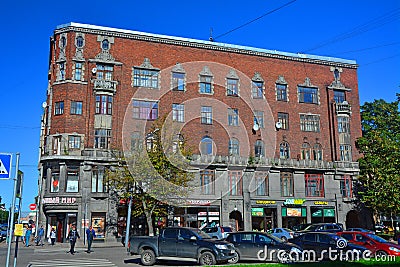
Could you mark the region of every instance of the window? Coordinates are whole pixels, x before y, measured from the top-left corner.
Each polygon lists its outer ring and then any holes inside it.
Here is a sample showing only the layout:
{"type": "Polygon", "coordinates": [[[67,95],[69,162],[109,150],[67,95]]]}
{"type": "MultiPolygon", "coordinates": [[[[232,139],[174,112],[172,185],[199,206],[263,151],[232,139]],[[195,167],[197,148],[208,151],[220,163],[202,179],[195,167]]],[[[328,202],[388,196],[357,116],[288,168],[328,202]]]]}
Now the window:
{"type": "Polygon", "coordinates": [[[312,132],[319,132],[320,130],[320,119],[319,115],[300,114],[300,125],[301,131],[312,132]]]}
{"type": "Polygon", "coordinates": [[[174,136],[172,144],[172,152],[175,153],[179,152],[180,150],[180,149],[184,143],[184,138],[182,134],[179,133],[175,135],[174,136]]]}
{"type": "Polygon", "coordinates": [[[80,81],[82,78],[82,63],[78,62],[76,63],[75,64],[75,69],[74,78],[76,81],[80,81]]]}
{"type": "Polygon", "coordinates": [[[175,121],[180,122],[184,122],[184,105],[182,104],[173,104],[172,111],[172,120],[175,121]]]}
{"type": "Polygon", "coordinates": [[[233,79],[227,78],[227,95],[230,96],[238,96],[238,79],[233,79]]]}
{"type": "Polygon", "coordinates": [[[142,140],[139,132],[133,132],[131,138],[131,151],[139,151],[142,147],[142,140]]]}
{"type": "Polygon", "coordinates": [[[95,129],[95,137],[94,148],[107,149],[109,148],[111,140],[111,129],[107,129],[97,128],[99,129],[95,129]]]}
{"type": "Polygon", "coordinates": [[[91,191],[91,192],[95,192],[99,193],[106,192],[105,180],[104,178],[105,172],[105,168],[102,166],[98,166],[100,167],[94,167],[92,171],[91,191]]]}
{"type": "Polygon", "coordinates": [[[134,100],[133,103],[133,118],[138,119],[154,120],[158,118],[158,103],[156,102],[144,101],[134,100]]]}
{"type": "Polygon", "coordinates": [[[256,140],[254,150],[255,148],[254,153],[255,157],[261,157],[265,156],[264,142],[261,140],[256,140]]]}
{"type": "Polygon", "coordinates": [[[201,193],[207,195],[214,194],[214,171],[210,170],[202,170],[204,171],[200,171],[201,187],[201,193]]]}
{"type": "Polygon", "coordinates": [[[280,101],[287,101],[287,85],[283,84],[276,84],[276,88],[277,100],[280,101]]]}
{"type": "Polygon", "coordinates": [[[78,48],[82,48],[84,45],[84,38],[82,36],[78,36],[76,39],[76,45],[78,48]]]}
{"type": "Polygon", "coordinates": [[[200,151],[202,155],[212,155],[213,149],[213,141],[210,137],[206,136],[207,137],[203,137],[200,144],[200,151]]]}
{"type": "Polygon", "coordinates": [[[151,133],[147,134],[146,139],[146,147],[147,151],[157,152],[156,151],[157,147],[156,136],[152,131],[151,133]]]}
{"type": "Polygon", "coordinates": [[[299,102],[300,103],[307,103],[318,104],[318,88],[313,88],[298,86],[299,102]]]}
{"type": "Polygon", "coordinates": [[[61,47],[64,48],[66,45],[66,37],[64,36],[62,36],[60,40],[61,47]]]}
{"type": "Polygon", "coordinates": [[[59,75],[58,80],[65,80],[66,77],[64,76],[66,75],[65,68],[65,64],[66,63],[62,62],[60,63],[59,64],[59,75]]]}
{"type": "Polygon", "coordinates": [[[110,46],[109,45],[109,41],[106,39],[105,38],[102,42],[102,49],[105,50],[109,50],[110,46]]]}
{"type": "Polygon", "coordinates": [[[80,149],[81,145],[81,137],[79,136],[68,136],[68,148],[71,149],[80,149]]]}
{"type": "Polygon", "coordinates": [[[324,197],[324,179],[322,174],[305,174],[305,196],[308,197],[324,197]]]}
{"type": "Polygon", "coordinates": [[[340,160],[343,161],[352,161],[352,150],[351,145],[340,145],[340,160]]]}
{"type": "Polygon", "coordinates": [[[293,197],[294,195],[294,185],[293,174],[289,172],[282,172],[280,173],[281,185],[281,196],[284,197],[293,197]]]}
{"type": "Polygon", "coordinates": [[[239,141],[235,138],[231,138],[229,141],[228,147],[229,153],[229,155],[233,155],[238,156],[239,154],[239,141]]]}
{"type": "Polygon", "coordinates": [[[264,85],[262,81],[252,81],[252,97],[256,99],[259,98],[263,98],[264,95],[263,88],[264,85]]]}
{"type": "Polygon", "coordinates": [[[340,179],[340,191],[342,196],[346,198],[352,198],[352,181],[350,176],[346,175],[345,175],[341,181],[340,179]]]}
{"type": "Polygon", "coordinates": [[[200,93],[212,94],[212,76],[200,75],[200,93]]]}
{"type": "Polygon", "coordinates": [[[172,89],[178,91],[184,91],[185,89],[185,75],[184,73],[172,72],[172,89]]]}
{"type": "Polygon", "coordinates": [[[67,192],[78,192],[79,190],[79,167],[68,167],[67,172],[66,191],[67,192]]]}
{"type": "Polygon", "coordinates": [[[242,186],[241,171],[228,171],[229,181],[230,191],[230,195],[237,196],[242,195],[242,186]]]}
{"type": "Polygon", "coordinates": [[[290,148],[289,144],[285,141],[281,143],[280,144],[280,158],[283,159],[289,159],[290,157],[290,148]]]}
{"type": "Polygon", "coordinates": [[[62,101],[58,102],[56,102],[55,105],[55,115],[62,115],[64,112],[64,102],[62,101]]]}
{"type": "Polygon", "coordinates": [[[301,159],[311,159],[311,147],[309,143],[305,142],[302,144],[301,151],[301,159]]]}
{"type": "Polygon", "coordinates": [[[142,69],[138,68],[134,68],[134,86],[137,87],[144,87],[156,89],[158,88],[158,81],[159,71],[157,70],[142,69]]]}
{"type": "Polygon", "coordinates": [[[112,107],[113,97],[109,95],[96,95],[96,108],[95,113],[97,114],[101,114],[112,115],[112,107]]]}
{"type": "Polygon", "coordinates": [[[254,114],[254,123],[257,123],[260,128],[264,128],[264,112],[262,111],[255,111],[254,114]]]}
{"type": "Polygon", "coordinates": [[[316,160],[323,160],[323,156],[322,145],[318,143],[316,143],[313,148],[313,159],[316,160]]]}
{"type": "Polygon", "coordinates": [[[239,122],[238,109],[232,108],[228,108],[228,125],[231,126],[238,126],[239,124],[239,122]]]}
{"type": "Polygon", "coordinates": [[[259,196],[266,196],[269,194],[268,185],[268,174],[263,172],[259,173],[256,172],[255,176],[256,188],[256,195],[259,196]]]}
{"type": "Polygon", "coordinates": [[[96,66],[97,70],[96,75],[97,73],[97,78],[98,80],[102,80],[111,81],[113,77],[113,66],[109,65],[101,64],[97,64],[96,66]]]}
{"type": "Polygon", "coordinates": [[[338,132],[341,133],[350,133],[350,130],[349,117],[345,116],[338,116],[338,132]]]}
{"type": "Polygon", "coordinates": [[[345,92],[344,91],[334,90],[334,99],[335,103],[341,103],[345,101],[346,100],[345,96],[345,92]]]}
{"type": "Polygon", "coordinates": [[[289,114],[287,113],[278,113],[278,122],[280,122],[282,127],[281,128],[281,129],[286,130],[290,129],[289,128],[289,114]]]}
{"type": "Polygon", "coordinates": [[[82,113],[82,102],[78,101],[71,101],[71,108],[70,113],[76,115],[81,115],[82,113]]]}
{"type": "Polygon", "coordinates": [[[50,191],[51,193],[55,193],[59,192],[59,180],[60,176],[59,171],[58,169],[57,172],[53,172],[53,170],[52,169],[51,180],[50,191]]]}
{"type": "Polygon", "coordinates": [[[202,106],[201,109],[201,123],[204,124],[212,124],[212,107],[210,106],[202,106]]]}

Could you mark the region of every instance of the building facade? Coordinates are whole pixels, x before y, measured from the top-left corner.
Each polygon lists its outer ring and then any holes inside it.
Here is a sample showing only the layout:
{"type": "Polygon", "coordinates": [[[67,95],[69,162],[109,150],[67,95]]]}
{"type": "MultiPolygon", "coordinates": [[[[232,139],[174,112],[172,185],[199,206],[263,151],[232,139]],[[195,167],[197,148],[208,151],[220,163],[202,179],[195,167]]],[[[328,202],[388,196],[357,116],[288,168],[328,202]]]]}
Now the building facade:
{"type": "MultiPolygon", "coordinates": [[[[124,203],[120,203],[118,193],[110,189],[105,181],[106,170],[116,168],[121,155],[141,145],[151,145],[149,128],[156,119],[165,117],[175,125],[176,140],[183,138],[194,153],[189,164],[195,169],[194,190],[182,205],[168,208],[168,216],[154,218],[156,228],[171,224],[196,227],[204,225],[230,225],[237,229],[252,230],[266,230],[272,227],[291,227],[297,224],[319,222],[336,222],[353,226],[359,224],[357,212],[354,208],[353,184],[359,174],[355,141],[361,134],[356,61],[311,55],[289,53],[249,47],[74,23],[69,23],[56,28],[50,40],[50,57],[48,77],[47,99],[43,104],[40,167],[40,222],[57,229],[58,241],[64,241],[70,223],[76,223],[79,229],[91,223],[102,239],[114,238],[124,223],[124,203]]],[[[135,228],[141,229],[141,220],[137,219],[135,228]]]]}

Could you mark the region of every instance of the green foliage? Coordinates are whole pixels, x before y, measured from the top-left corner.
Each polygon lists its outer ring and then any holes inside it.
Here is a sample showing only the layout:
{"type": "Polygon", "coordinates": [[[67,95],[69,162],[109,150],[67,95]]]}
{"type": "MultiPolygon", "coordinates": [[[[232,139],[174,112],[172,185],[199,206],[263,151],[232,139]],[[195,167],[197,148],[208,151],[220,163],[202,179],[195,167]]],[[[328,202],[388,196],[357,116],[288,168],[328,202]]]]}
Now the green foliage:
{"type": "Polygon", "coordinates": [[[377,213],[383,213],[387,215],[400,214],[400,114],[399,110],[400,98],[400,94],[397,94],[397,100],[389,104],[383,100],[376,100],[371,103],[365,103],[361,108],[361,115],[363,136],[357,140],[357,147],[364,156],[359,159],[360,169],[360,179],[361,185],[359,194],[363,202],[377,213]]]}

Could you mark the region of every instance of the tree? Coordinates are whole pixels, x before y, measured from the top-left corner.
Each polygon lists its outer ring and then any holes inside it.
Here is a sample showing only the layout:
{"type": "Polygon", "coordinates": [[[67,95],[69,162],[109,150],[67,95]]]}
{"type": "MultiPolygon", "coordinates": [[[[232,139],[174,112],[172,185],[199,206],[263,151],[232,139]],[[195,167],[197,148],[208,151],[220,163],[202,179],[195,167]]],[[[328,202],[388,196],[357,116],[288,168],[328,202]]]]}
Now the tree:
{"type": "Polygon", "coordinates": [[[360,187],[358,192],[360,199],[367,207],[371,208],[376,217],[380,213],[391,216],[400,214],[400,144],[400,114],[399,110],[400,98],[400,94],[397,94],[397,100],[389,104],[383,100],[376,100],[371,103],[366,102],[361,108],[362,131],[363,133],[362,137],[357,140],[357,147],[364,156],[359,159],[360,169],[360,187]]]}
{"type": "Polygon", "coordinates": [[[147,134],[145,143],[128,151],[124,151],[124,158],[120,160],[121,166],[115,170],[107,173],[108,181],[110,185],[120,192],[122,198],[132,197],[133,203],[136,203],[135,215],[145,215],[149,231],[149,235],[154,235],[152,220],[153,214],[161,212],[161,206],[170,205],[178,205],[184,203],[186,198],[191,191],[189,184],[193,179],[193,173],[189,164],[190,150],[186,148],[185,141],[176,134],[177,130],[176,125],[164,119],[161,119],[154,122],[149,134],[147,134]]]}

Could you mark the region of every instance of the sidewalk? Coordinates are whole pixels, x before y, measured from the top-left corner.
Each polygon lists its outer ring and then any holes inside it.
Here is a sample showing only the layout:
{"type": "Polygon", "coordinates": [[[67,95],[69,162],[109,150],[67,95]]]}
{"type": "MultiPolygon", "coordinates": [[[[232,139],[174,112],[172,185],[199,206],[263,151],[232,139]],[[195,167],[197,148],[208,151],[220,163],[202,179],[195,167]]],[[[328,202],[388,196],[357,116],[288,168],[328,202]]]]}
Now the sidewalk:
{"type": "MultiPolygon", "coordinates": [[[[38,249],[43,248],[69,248],[70,246],[69,242],[66,242],[62,243],[56,242],[54,246],[52,246],[46,241],[43,246],[37,246],[32,242],[31,242],[29,247],[27,248],[21,241],[20,240],[18,244],[19,248],[25,248],[27,249],[32,248],[38,249]]],[[[94,241],[92,244],[92,248],[107,247],[105,248],[116,247],[123,247],[122,243],[116,240],[114,241],[94,241]]],[[[82,238],[77,240],[75,248],[86,248],[87,244],[86,242],[86,245],[83,243],[83,239],[82,238]]],[[[0,247],[3,248],[7,247],[9,245],[4,241],[0,243],[0,247]]],[[[13,249],[15,246],[15,242],[11,242],[13,243],[11,245],[13,249]]]]}

